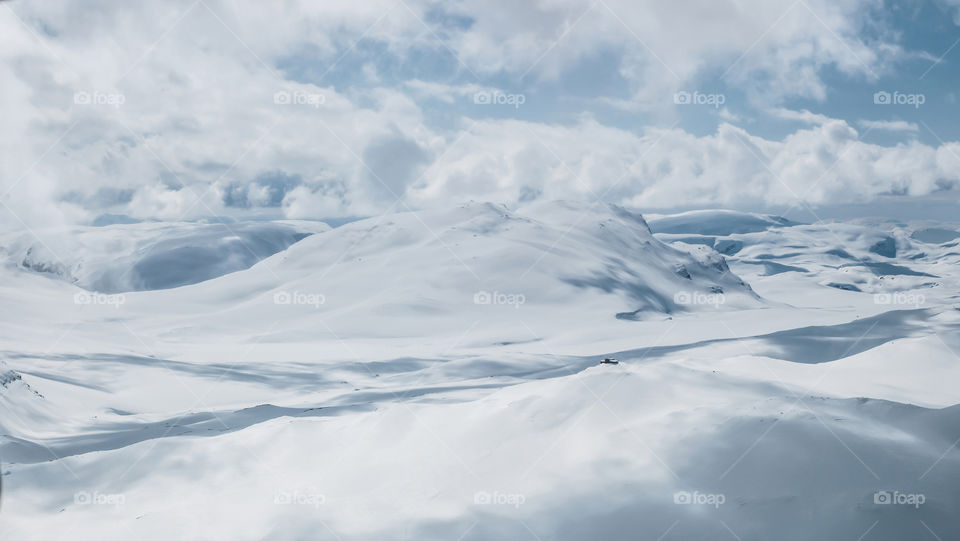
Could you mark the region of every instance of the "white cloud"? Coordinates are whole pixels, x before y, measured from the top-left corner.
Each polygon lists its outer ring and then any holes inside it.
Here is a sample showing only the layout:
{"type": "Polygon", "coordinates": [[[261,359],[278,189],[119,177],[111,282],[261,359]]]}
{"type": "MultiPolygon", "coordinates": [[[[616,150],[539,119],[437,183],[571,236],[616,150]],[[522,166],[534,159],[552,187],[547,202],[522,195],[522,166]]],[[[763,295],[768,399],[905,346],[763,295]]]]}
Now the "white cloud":
{"type": "MultiPolygon", "coordinates": [[[[442,6],[410,0],[408,7],[390,2],[290,2],[282,9],[252,2],[239,9],[220,1],[76,5],[62,0],[0,8],[0,75],[4,82],[0,102],[0,189],[16,217],[2,212],[1,224],[16,227],[87,221],[104,212],[131,214],[139,218],[187,219],[249,207],[270,207],[293,218],[373,214],[389,207],[396,193],[414,205],[446,204],[471,198],[515,202],[538,198],[604,199],[640,205],[724,205],[789,202],[796,193],[812,201],[863,199],[882,192],[927,193],[958,178],[955,144],[934,148],[915,142],[890,148],[864,144],[847,123],[805,111],[790,111],[777,105],[784,96],[824,97],[823,66],[868,79],[901,51],[895,45],[870,42],[860,37],[875,3],[867,0],[797,4],[788,1],[706,2],[684,5],[650,1],[593,3],[569,0],[534,3],[460,1],[442,6]],[[630,85],[628,103],[667,110],[674,89],[706,87],[705,72],[715,77],[729,67],[726,83],[740,86],[779,116],[810,124],[779,141],[765,140],[726,123],[710,136],[650,127],[633,132],[606,126],[588,116],[561,124],[501,119],[470,120],[462,115],[492,114],[470,106],[474,93],[497,91],[486,78],[539,87],[601,54],[630,85]],[[454,79],[430,80],[422,58],[454,65],[454,79]],[[429,122],[432,99],[455,106],[445,122],[429,122]],[[334,83],[332,71],[357,68],[357,83],[334,83]],[[266,173],[286,175],[282,189],[256,180],[266,173]],[[445,16],[469,17],[470,24],[440,24],[445,16]],[[410,73],[397,72],[393,64],[409,66],[410,73]],[[804,193],[825,172],[823,182],[804,193]]],[[[879,129],[908,129],[910,124],[887,123],[879,129]]],[[[737,118],[723,108],[718,118],[737,118]]]]}
{"type": "Polygon", "coordinates": [[[831,119],[825,115],[813,113],[805,109],[799,111],[782,108],[773,108],[768,111],[773,116],[787,120],[792,120],[814,125],[828,122],[831,119]]]}
{"type": "Polygon", "coordinates": [[[893,121],[871,120],[862,119],[858,120],[858,124],[870,130],[875,130],[901,132],[917,132],[919,128],[917,124],[901,120],[893,121]]]}
{"type": "Polygon", "coordinates": [[[477,94],[484,93],[490,94],[505,92],[495,87],[475,84],[454,85],[425,81],[418,79],[413,79],[403,83],[405,87],[409,89],[418,97],[435,99],[448,104],[454,104],[457,100],[461,100],[465,103],[473,103],[473,99],[477,94]]]}
{"type": "Polygon", "coordinates": [[[614,51],[621,56],[620,73],[634,85],[635,101],[656,107],[663,104],[663,97],[697,82],[705,67],[728,82],[744,86],[750,93],[775,101],[784,96],[798,96],[824,100],[827,91],[818,71],[827,64],[854,76],[874,78],[884,71],[888,61],[904,54],[895,43],[863,39],[863,28],[881,23],[874,15],[881,4],[874,0],[828,1],[754,0],[742,1],[664,2],[656,0],[612,0],[596,3],[585,0],[559,0],[537,3],[479,0],[463,0],[451,8],[474,19],[469,29],[453,36],[454,49],[471,69],[480,74],[505,72],[554,79],[568,67],[601,51],[614,51]]]}
{"type": "Polygon", "coordinates": [[[573,126],[552,126],[514,121],[489,120],[477,123],[469,135],[447,152],[446,156],[413,191],[410,198],[422,206],[462,197],[513,203],[533,194],[550,199],[592,199],[603,196],[604,200],[642,207],[709,206],[741,207],[780,204],[867,201],[882,193],[928,194],[960,180],[960,144],[932,147],[915,142],[888,147],[861,142],[855,129],[835,118],[794,132],[781,141],[763,139],[732,125],[722,124],[715,134],[698,137],[679,129],[652,129],[640,136],[586,119],[573,126]]]}
{"type": "Polygon", "coordinates": [[[741,117],[731,111],[726,107],[721,107],[718,114],[720,118],[729,122],[737,122],[741,120],[741,117]]]}
{"type": "MultiPolygon", "coordinates": [[[[35,22],[30,31],[8,9],[0,9],[0,33],[10,37],[0,65],[5,80],[2,106],[5,122],[0,134],[7,143],[0,152],[3,173],[0,188],[10,191],[10,207],[29,225],[92,220],[99,212],[124,212],[141,218],[186,219],[225,211],[219,190],[210,188],[228,182],[248,182],[263,172],[278,170],[300,175],[310,187],[337,180],[356,192],[353,203],[369,211],[360,198],[369,183],[360,159],[368,145],[397,131],[426,150],[437,137],[423,126],[420,108],[406,95],[390,89],[372,88],[347,96],[330,87],[287,81],[265,65],[308,36],[325,35],[316,25],[352,26],[358,34],[380,19],[372,34],[396,24],[379,17],[384,13],[366,5],[339,14],[339,23],[328,19],[330,8],[304,8],[311,16],[285,27],[253,23],[256,12],[228,12],[215,2],[204,4],[181,3],[135,9],[132,5],[80,13],[68,6],[17,4],[22,20],[35,22]],[[133,191],[133,199],[110,208],[82,208],[62,200],[67,193],[91,194],[106,187],[133,191]],[[38,33],[40,25],[51,34],[38,33]]],[[[6,225],[18,225],[18,218],[5,216],[6,225]]],[[[331,47],[328,58],[335,62],[336,52],[331,47]]]]}
{"type": "Polygon", "coordinates": [[[953,20],[955,25],[960,25],[960,0],[939,0],[944,4],[953,11],[953,20]]]}

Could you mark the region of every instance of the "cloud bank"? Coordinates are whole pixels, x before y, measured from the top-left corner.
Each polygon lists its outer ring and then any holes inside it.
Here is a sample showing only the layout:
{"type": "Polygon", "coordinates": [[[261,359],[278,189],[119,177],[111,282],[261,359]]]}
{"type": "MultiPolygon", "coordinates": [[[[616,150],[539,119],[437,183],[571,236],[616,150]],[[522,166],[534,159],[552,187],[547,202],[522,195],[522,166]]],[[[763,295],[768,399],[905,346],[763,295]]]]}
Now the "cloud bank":
{"type": "Polygon", "coordinates": [[[538,199],[600,200],[641,207],[734,206],[865,201],[882,194],[921,195],[954,188],[960,178],[960,143],[913,138],[882,145],[863,140],[869,131],[916,134],[919,124],[899,119],[843,119],[788,106],[791,100],[823,101],[831,94],[830,76],[871,83],[911,55],[884,20],[881,2],[689,1],[680,3],[558,0],[536,3],[461,1],[305,2],[264,3],[187,0],[157,4],[49,1],[0,4],[2,115],[0,157],[1,225],[15,228],[91,222],[103,214],[123,214],[138,219],[187,220],[217,215],[316,218],[371,215],[393,208],[421,208],[479,198],[513,205],[538,199]],[[741,107],[730,111],[734,96],[725,96],[722,109],[711,88],[736,88],[741,107]],[[641,115],[634,126],[611,120],[608,107],[641,115]],[[592,69],[613,81],[571,90],[592,69]],[[791,126],[782,137],[766,134],[762,124],[771,119],[791,126]],[[697,129],[689,119],[712,119],[712,129],[697,129]]]}

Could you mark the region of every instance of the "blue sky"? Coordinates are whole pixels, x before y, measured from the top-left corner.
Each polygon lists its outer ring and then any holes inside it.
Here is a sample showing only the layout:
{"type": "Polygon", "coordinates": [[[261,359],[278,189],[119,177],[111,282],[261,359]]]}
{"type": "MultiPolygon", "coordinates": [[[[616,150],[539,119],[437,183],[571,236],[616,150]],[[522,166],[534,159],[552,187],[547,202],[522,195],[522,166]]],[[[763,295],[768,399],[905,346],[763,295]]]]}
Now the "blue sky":
{"type": "MultiPolygon", "coordinates": [[[[875,13],[906,52],[898,60],[863,68],[864,72],[851,75],[826,64],[818,70],[827,88],[824,98],[779,96],[776,105],[793,110],[804,110],[843,120],[863,129],[865,140],[886,145],[913,136],[928,144],[960,138],[960,128],[951,116],[957,107],[958,76],[957,61],[951,54],[960,39],[960,30],[953,19],[955,9],[943,2],[887,2],[875,13]],[[874,93],[882,91],[924,95],[921,106],[874,103],[874,93]],[[898,133],[869,128],[860,121],[901,121],[918,125],[916,132],[898,133]]],[[[514,118],[535,122],[568,122],[587,111],[606,124],[639,131],[659,119],[643,111],[628,111],[598,102],[598,98],[630,100],[634,84],[618,71],[624,56],[617,50],[601,50],[567,65],[555,79],[543,80],[531,72],[519,74],[502,72],[482,75],[460,64],[453,50],[432,46],[402,57],[375,43],[360,43],[334,66],[306,50],[281,60],[277,66],[287,77],[301,82],[345,88],[369,86],[362,73],[365,65],[374,64],[382,83],[402,88],[404,82],[413,79],[452,85],[480,84],[524,94],[529,99],[518,109],[478,107],[462,100],[451,104],[436,102],[425,104],[437,123],[456,116],[514,118]]],[[[772,104],[756,100],[743,85],[727,79],[728,72],[722,64],[703,71],[684,88],[709,93],[723,93],[727,109],[752,128],[750,132],[776,139],[795,131],[798,121],[779,118],[765,110],[772,104]]],[[[719,123],[728,121],[715,110],[682,109],[678,126],[701,135],[715,132],[719,123]]],[[[448,28],[469,29],[471,19],[436,15],[427,18],[448,24],[448,28]]],[[[864,38],[880,39],[866,31],[864,38]]]]}
{"type": "Polygon", "coordinates": [[[646,209],[723,207],[755,209],[869,204],[894,198],[953,200],[960,177],[960,128],[956,123],[960,6],[953,0],[913,2],[786,0],[701,1],[553,0],[549,2],[373,0],[365,3],[288,1],[276,6],[221,0],[179,0],[156,6],[94,1],[82,9],[65,1],[0,5],[0,28],[8,38],[1,57],[4,164],[0,171],[5,226],[92,222],[102,215],[122,215],[139,220],[193,220],[214,216],[330,219],[485,200],[517,206],[536,199],[569,199],[610,202],[646,209]]]}

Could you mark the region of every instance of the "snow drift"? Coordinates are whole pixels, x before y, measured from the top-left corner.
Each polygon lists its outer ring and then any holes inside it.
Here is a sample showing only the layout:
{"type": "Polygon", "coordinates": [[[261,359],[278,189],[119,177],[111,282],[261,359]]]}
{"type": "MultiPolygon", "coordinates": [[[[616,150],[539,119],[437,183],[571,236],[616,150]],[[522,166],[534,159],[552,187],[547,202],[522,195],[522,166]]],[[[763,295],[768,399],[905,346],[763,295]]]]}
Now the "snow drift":
{"type": "Polygon", "coordinates": [[[6,253],[6,260],[25,269],[49,275],[75,284],[87,290],[110,293],[171,288],[203,281],[247,268],[264,258],[283,250],[311,234],[329,229],[324,223],[298,221],[264,223],[153,223],[117,224],[101,227],[76,227],[71,229],[7,235],[0,239],[0,246],[6,253]]]}

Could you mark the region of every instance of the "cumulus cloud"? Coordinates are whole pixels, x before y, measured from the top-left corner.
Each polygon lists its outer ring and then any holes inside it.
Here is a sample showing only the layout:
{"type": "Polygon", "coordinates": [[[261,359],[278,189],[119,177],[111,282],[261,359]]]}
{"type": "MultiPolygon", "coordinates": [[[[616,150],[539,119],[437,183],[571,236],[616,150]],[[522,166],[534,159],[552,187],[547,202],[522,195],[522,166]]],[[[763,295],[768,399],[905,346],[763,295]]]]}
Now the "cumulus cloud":
{"type": "MultiPolygon", "coordinates": [[[[788,97],[824,98],[824,68],[858,79],[873,79],[904,51],[883,32],[863,32],[882,24],[872,0],[790,2],[777,0],[661,2],[627,0],[526,2],[463,0],[442,5],[428,0],[352,2],[289,1],[281,8],[268,3],[178,0],[155,4],[54,1],[38,3],[21,2],[0,6],[0,75],[4,82],[0,99],[0,224],[8,228],[94,221],[100,215],[127,215],[137,219],[181,220],[226,213],[269,211],[279,216],[321,218],[374,214],[390,208],[397,197],[410,206],[446,205],[471,198],[516,203],[539,198],[601,199],[635,205],[725,205],[782,203],[798,196],[813,202],[869,198],[880,193],[920,194],[952,186],[957,180],[956,143],[928,146],[915,141],[885,147],[863,143],[849,122],[782,106],[788,97]],[[562,76],[603,62],[624,82],[625,94],[594,89],[596,98],[651,111],[650,122],[626,131],[576,109],[539,112],[537,118],[512,118],[520,109],[473,106],[473,96],[506,88],[563,91],[562,76]],[[704,136],[659,121],[661,112],[678,109],[669,99],[674,91],[719,84],[736,85],[766,113],[806,124],[780,140],[765,139],[733,124],[752,116],[724,108],[714,113],[720,127],[704,136]]],[[[857,125],[890,131],[917,130],[915,124],[889,122],[857,125]]]]}
{"type": "Polygon", "coordinates": [[[228,207],[246,208],[255,207],[279,207],[287,194],[303,182],[301,175],[290,175],[283,171],[269,171],[261,174],[248,182],[234,181],[219,187],[223,204],[228,207]]]}
{"type": "Polygon", "coordinates": [[[227,206],[279,206],[289,186],[264,185],[263,172],[282,171],[310,182],[335,172],[357,186],[367,180],[352,152],[359,153],[372,141],[399,130],[415,140],[420,129],[420,111],[409,98],[389,89],[373,89],[358,97],[348,97],[329,87],[285,78],[274,66],[293,47],[311,43],[326,61],[340,52],[338,43],[358,35],[380,20],[372,34],[391,40],[403,40],[404,30],[383,16],[389,4],[378,7],[373,3],[320,7],[312,3],[291,7],[302,19],[280,9],[268,13],[255,6],[232,12],[224,2],[167,2],[162,5],[90,5],[81,10],[68,2],[22,3],[0,10],[0,30],[6,37],[0,65],[5,80],[2,107],[4,115],[2,186],[17,216],[6,221],[46,224],[88,220],[105,211],[165,219],[188,218],[222,211],[227,206]],[[132,194],[127,202],[98,200],[91,195],[108,188],[132,194]],[[262,20],[291,23],[263,25],[262,20]]]}
{"type": "Polygon", "coordinates": [[[960,179],[960,143],[933,147],[915,141],[890,147],[861,142],[858,131],[842,120],[830,119],[794,132],[780,141],[764,139],[731,124],[722,124],[714,135],[695,136],[681,129],[650,129],[643,135],[604,126],[591,119],[584,119],[575,126],[552,126],[514,121],[480,121],[410,194],[418,204],[426,205],[461,196],[507,202],[522,201],[524,194],[535,193],[544,198],[600,199],[639,207],[708,206],[744,207],[807,202],[867,201],[880,194],[895,193],[922,195],[955,186],[960,179]]]}
{"type": "Polygon", "coordinates": [[[451,8],[473,21],[467,30],[455,34],[452,41],[465,64],[478,73],[509,72],[533,77],[556,78],[570,65],[604,51],[614,51],[620,59],[619,72],[633,84],[635,102],[662,105],[662,98],[697,81],[705,67],[717,71],[721,78],[745,86],[751,93],[775,100],[786,95],[823,99],[827,93],[819,68],[828,64],[845,73],[875,79],[903,50],[895,44],[866,38],[863,30],[873,24],[873,16],[882,5],[874,0],[825,1],[757,0],[738,1],[668,2],[653,0],[606,0],[600,3],[576,0],[518,3],[505,0],[463,0],[451,8]]]}

